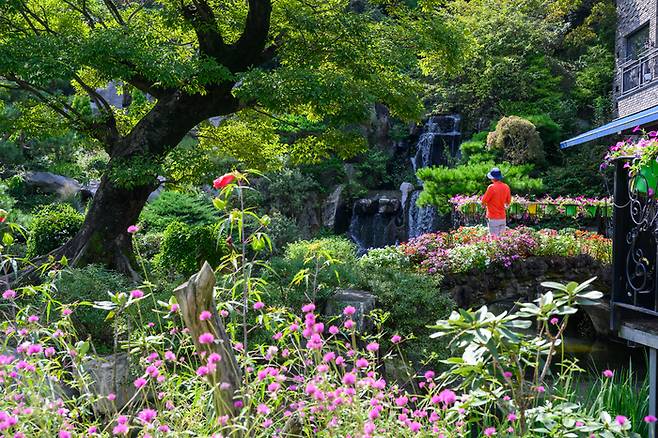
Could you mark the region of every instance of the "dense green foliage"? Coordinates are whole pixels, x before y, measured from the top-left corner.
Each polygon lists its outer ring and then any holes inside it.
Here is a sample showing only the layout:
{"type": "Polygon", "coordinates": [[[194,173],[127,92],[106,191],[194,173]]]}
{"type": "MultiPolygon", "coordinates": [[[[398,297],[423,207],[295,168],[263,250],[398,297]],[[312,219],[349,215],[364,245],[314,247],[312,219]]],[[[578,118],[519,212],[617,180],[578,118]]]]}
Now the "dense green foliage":
{"type": "Polygon", "coordinates": [[[531,163],[540,165],[544,163],[545,156],[541,138],[534,125],[528,120],[515,116],[501,118],[496,125],[496,129],[488,134],[487,140],[487,144],[490,149],[499,152],[503,160],[515,164],[520,164],[531,163]]]}
{"type": "Polygon", "coordinates": [[[163,234],[159,252],[154,259],[154,265],[164,273],[181,275],[187,277],[198,271],[204,261],[208,261],[212,266],[218,266],[226,252],[226,244],[219,234],[218,225],[191,225],[175,220],[166,227],[163,234]]]}
{"type": "Polygon", "coordinates": [[[34,257],[44,255],[64,244],[76,234],[82,225],[84,220],[84,216],[68,204],[52,204],[39,208],[31,222],[29,232],[29,237],[27,243],[27,257],[34,257]]]}
{"type": "MultiPolygon", "coordinates": [[[[418,199],[419,205],[433,205],[443,212],[448,212],[449,208],[448,199],[457,194],[476,194],[483,193],[489,183],[486,176],[490,169],[495,165],[491,162],[464,165],[453,168],[448,168],[443,166],[419,169],[416,176],[423,181],[423,190],[418,199]]],[[[517,194],[538,193],[543,187],[541,179],[531,178],[530,174],[533,169],[533,165],[516,165],[504,164],[499,166],[503,174],[505,182],[509,185],[513,193],[517,194]]]]}
{"type": "Polygon", "coordinates": [[[217,215],[211,204],[207,199],[200,195],[171,191],[165,191],[154,200],[146,205],[140,217],[140,224],[145,230],[154,231],[163,231],[174,221],[178,221],[190,225],[205,225],[217,222],[217,215]]]}
{"type": "Polygon", "coordinates": [[[418,361],[433,354],[444,358],[447,354],[447,346],[445,340],[435,340],[428,338],[431,331],[428,326],[434,323],[437,318],[447,318],[455,305],[451,297],[440,290],[441,277],[418,273],[408,257],[397,248],[389,247],[381,249],[373,249],[358,261],[360,280],[365,288],[377,296],[378,307],[389,313],[390,317],[385,321],[384,326],[390,333],[397,333],[409,339],[412,333],[417,338],[409,340],[406,349],[413,360],[418,361]]]}

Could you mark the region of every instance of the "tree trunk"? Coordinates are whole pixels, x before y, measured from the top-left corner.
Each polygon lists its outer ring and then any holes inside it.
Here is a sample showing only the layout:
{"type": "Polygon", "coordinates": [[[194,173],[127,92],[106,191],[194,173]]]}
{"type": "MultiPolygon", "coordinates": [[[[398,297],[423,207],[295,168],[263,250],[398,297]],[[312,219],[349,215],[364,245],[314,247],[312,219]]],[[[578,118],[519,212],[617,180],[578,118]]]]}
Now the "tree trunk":
{"type": "Polygon", "coordinates": [[[106,174],[102,179],[80,230],[72,240],[62,247],[55,251],[56,255],[67,257],[72,265],[82,265],[90,263],[100,263],[128,274],[135,279],[140,278],[132,267],[132,237],[127,231],[128,227],[137,223],[140,214],[150,194],[157,186],[157,179],[153,184],[127,188],[118,187],[106,174]]]}

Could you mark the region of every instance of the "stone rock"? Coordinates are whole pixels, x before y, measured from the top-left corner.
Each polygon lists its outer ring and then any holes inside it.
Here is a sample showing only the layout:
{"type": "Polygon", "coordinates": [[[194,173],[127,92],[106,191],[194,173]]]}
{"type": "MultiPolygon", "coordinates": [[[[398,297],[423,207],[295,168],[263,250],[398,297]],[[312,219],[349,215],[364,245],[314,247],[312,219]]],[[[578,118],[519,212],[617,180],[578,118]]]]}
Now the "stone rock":
{"type": "Polygon", "coordinates": [[[90,394],[101,397],[96,403],[95,407],[100,413],[110,414],[124,407],[133,396],[136,390],[133,384],[133,377],[130,371],[130,365],[127,353],[116,353],[118,354],[102,357],[98,357],[84,363],[83,367],[84,371],[88,374],[90,383],[88,389],[90,394]],[[112,402],[104,398],[110,393],[116,394],[116,399],[112,402]]]}
{"type": "Polygon", "coordinates": [[[62,198],[69,198],[75,196],[82,189],[82,185],[77,181],[75,179],[48,172],[26,172],[24,176],[24,181],[26,185],[40,190],[46,193],[51,193],[56,194],[62,198]]]}
{"type": "Polygon", "coordinates": [[[326,199],[323,204],[322,211],[322,222],[323,226],[336,232],[340,233],[345,228],[345,224],[349,219],[345,218],[347,209],[343,195],[344,189],[344,184],[339,184],[326,199]]]}
{"type": "Polygon", "coordinates": [[[356,313],[352,316],[352,320],[356,323],[356,331],[366,331],[371,328],[371,324],[367,315],[375,309],[376,301],[376,297],[368,291],[349,289],[339,289],[330,297],[329,297],[325,306],[324,313],[327,316],[341,316],[344,308],[347,306],[352,306],[356,308],[356,313]]]}

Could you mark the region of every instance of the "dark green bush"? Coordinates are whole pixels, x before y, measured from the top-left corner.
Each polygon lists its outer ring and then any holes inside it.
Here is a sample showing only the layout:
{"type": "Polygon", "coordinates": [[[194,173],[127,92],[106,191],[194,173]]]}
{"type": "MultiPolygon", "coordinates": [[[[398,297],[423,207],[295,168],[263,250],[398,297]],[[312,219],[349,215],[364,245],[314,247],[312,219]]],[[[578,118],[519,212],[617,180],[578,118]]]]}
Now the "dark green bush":
{"type": "Polygon", "coordinates": [[[560,141],[562,140],[563,134],[562,128],[548,115],[544,114],[540,114],[538,115],[527,115],[523,117],[534,125],[542,141],[545,154],[548,163],[553,164],[559,164],[561,157],[559,146],[560,141]]]}
{"type": "Polygon", "coordinates": [[[265,277],[269,284],[267,302],[284,305],[294,309],[298,309],[315,295],[315,301],[322,305],[326,300],[337,288],[353,286],[357,282],[356,263],[356,247],[353,242],[343,238],[333,236],[306,241],[300,241],[289,244],[283,257],[274,257],[271,261],[272,270],[264,273],[265,277]],[[303,269],[308,269],[308,281],[303,280],[297,285],[291,284],[296,275],[303,269]]]}
{"type": "Polygon", "coordinates": [[[273,248],[273,252],[276,254],[282,254],[288,244],[299,238],[302,233],[294,219],[281,214],[278,210],[272,210],[269,214],[271,221],[267,228],[267,233],[271,240],[273,248]]]}
{"type": "MultiPolygon", "coordinates": [[[[57,282],[53,298],[64,304],[82,301],[92,302],[97,301],[107,301],[109,297],[108,293],[127,292],[131,289],[131,281],[123,275],[105,268],[99,265],[88,265],[82,268],[74,268],[63,271],[57,282]]],[[[108,352],[112,350],[114,331],[112,322],[106,321],[107,311],[94,308],[90,306],[79,307],[72,313],[72,320],[81,338],[91,337],[95,347],[100,352],[108,352]]]]}
{"type": "Polygon", "coordinates": [[[84,216],[68,204],[52,204],[41,208],[36,212],[30,225],[29,232],[29,237],[27,243],[27,257],[31,258],[44,255],[64,244],[74,236],[80,229],[84,221],[84,216]]]}
{"type": "Polygon", "coordinates": [[[169,224],[164,231],[159,252],[154,259],[154,263],[157,269],[168,274],[178,274],[184,276],[188,276],[198,271],[204,261],[208,261],[214,268],[219,264],[221,259],[227,252],[225,240],[219,237],[219,230],[217,225],[203,225],[193,226],[177,221],[169,224]]]}
{"type": "Polygon", "coordinates": [[[205,225],[215,223],[218,218],[216,211],[209,200],[198,194],[192,194],[170,191],[165,191],[161,195],[151,202],[146,205],[140,216],[140,223],[145,230],[150,231],[164,231],[172,222],[176,221],[191,225],[205,225]]]}
{"type": "Polygon", "coordinates": [[[412,360],[417,361],[429,353],[436,353],[438,357],[446,357],[447,340],[428,338],[432,331],[426,327],[433,324],[439,319],[447,319],[456,305],[448,294],[441,292],[439,286],[442,279],[438,276],[430,276],[416,272],[407,257],[396,246],[372,250],[358,261],[358,267],[362,287],[377,295],[377,307],[391,314],[385,322],[384,326],[389,334],[398,334],[403,337],[413,334],[417,338],[407,342],[405,350],[412,360]]]}
{"type": "Polygon", "coordinates": [[[612,190],[612,172],[608,172],[607,176],[599,170],[599,166],[607,148],[605,144],[595,144],[567,149],[564,154],[564,163],[560,166],[552,166],[548,168],[543,179],[546,193],[552,196],[575,196],[580,195],[596,197],[609,196],[612,190]]]}
{"type": "Polygon", "coordinates": [[[269,174],[264,188],[266,193],[266,205],[271,208],[276,209],[284,215],[290,217],[296,217],[304,208],[309,200],[309,194],[320,190],[318,185],[310,176],[303,174],[298,168],[292,169],[287,168],[275,173],[269,174]]]}

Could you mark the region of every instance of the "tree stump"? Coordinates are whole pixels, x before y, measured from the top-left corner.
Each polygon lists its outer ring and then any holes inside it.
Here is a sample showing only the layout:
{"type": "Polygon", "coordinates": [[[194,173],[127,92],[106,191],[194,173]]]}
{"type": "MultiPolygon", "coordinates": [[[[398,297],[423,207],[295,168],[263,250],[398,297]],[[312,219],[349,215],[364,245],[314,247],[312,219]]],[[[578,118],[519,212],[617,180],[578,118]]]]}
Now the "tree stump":
{"type": "Polygon", "coordinates": [[[188,281],[174,290],[184,321],[192,336],[198,353],[205,366],[209,356],[213,353],[220,354],[221,361],[214,363],[215,369],[207,374],[207,378],[213,389],[215,408],[218,416],[225,416],[234,417],[238,410],[234,404],[236,395],[241,386],[242,376],[229,338],[218,314],[213,292],[216,279],[213,270],[206,261],[200,271],[190,277],[188,281]],[[215,339],[213,343],[207,344],[201,344],[198,337],[204,333],[212,333],[215,339]],[[211,311],[212,317],[203,321],[198,318],[203,310],[211,311]]]}

